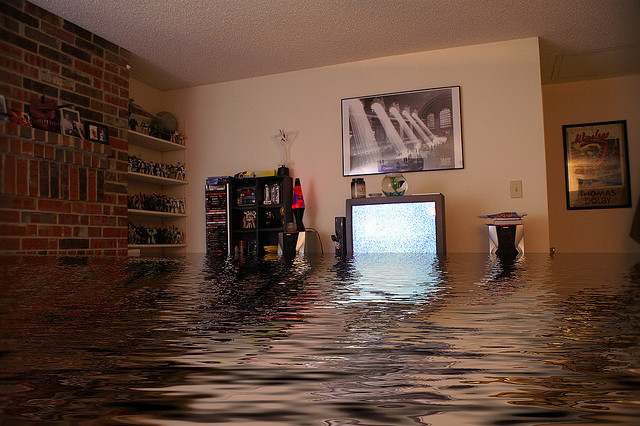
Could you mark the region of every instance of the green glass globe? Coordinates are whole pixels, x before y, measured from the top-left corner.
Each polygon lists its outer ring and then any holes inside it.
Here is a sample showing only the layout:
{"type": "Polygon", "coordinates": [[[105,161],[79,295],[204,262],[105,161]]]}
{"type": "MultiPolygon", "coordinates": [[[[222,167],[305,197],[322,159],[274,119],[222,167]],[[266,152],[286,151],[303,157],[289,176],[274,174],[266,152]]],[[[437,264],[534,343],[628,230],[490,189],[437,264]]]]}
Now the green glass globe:
{"type": "Polygon", "coordinates": [[[408,189],[408,183],[405,178],[401,173],[390,173],[385,176],[382,181],[382,192],[387,196],[403,196],[408,189]]]}

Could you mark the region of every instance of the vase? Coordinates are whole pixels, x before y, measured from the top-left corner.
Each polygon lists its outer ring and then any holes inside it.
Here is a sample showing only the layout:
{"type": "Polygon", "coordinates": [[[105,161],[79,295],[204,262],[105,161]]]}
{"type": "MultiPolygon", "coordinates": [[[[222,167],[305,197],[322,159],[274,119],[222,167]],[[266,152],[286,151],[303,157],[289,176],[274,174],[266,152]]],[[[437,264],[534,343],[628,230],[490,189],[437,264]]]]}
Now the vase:
{"type": "Polygon", "coordinates": [[[352,199],[357,198],[366,198],[366,184],[363,178],[353,178],[351,184],[351,197],[352,199]]]}
{"type": "Polygon", "coordinates": [[[408,183],[405,178],[401,173],[389,173],[383,178],[382,183],[382,192],[387,196],[403,196],[408,189],[408,183]]]}

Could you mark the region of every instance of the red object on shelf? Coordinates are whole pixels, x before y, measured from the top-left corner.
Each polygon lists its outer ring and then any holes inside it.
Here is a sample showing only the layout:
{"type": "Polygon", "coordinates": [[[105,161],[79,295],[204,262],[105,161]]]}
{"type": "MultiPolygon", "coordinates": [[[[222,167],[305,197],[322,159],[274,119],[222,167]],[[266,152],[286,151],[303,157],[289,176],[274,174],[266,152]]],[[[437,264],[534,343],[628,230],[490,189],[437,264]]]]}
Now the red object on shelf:
{"type": "Polygon", "coordinates": [[[484,215],[477,216],[480,218],[492,219],[492,223],[488,223],[487,225],[507,226],[512,225],[522,225],[522,217],[526,216],[526,213],[520,214],[516,212],[502,212],[494,214],[484,215]]]}
{"type": "Polygon", "coordinates": [[[296,178],[294,186],[293,202],[292,207],[294,209],[298,209],[302,208],[303,209],[305,208],[305,204],[301,187],[300,179],[296,178]]]}
{"type": "Polygon", "coordinates": [[[306,229],[303,224],[302,219],[304,213],[305,205],[303,195],[299,178],[296,178],[294,186],[293,202],[292,206],[292,210],[295,217],[298,232],[302,232],[306,229]]]}

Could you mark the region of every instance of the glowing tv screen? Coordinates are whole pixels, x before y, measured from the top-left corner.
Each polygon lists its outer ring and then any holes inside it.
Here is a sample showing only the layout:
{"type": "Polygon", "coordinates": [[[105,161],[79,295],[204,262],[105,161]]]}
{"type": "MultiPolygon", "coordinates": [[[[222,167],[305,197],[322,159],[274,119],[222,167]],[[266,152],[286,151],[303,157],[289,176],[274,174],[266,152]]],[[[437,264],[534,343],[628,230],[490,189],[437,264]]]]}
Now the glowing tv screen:
{"type": "Polygon", "coordinates": [[[446,254],[444,211],[444,197],[441,193],[409,196],[347,199],[347,253],[427,253],[446,254]]]}

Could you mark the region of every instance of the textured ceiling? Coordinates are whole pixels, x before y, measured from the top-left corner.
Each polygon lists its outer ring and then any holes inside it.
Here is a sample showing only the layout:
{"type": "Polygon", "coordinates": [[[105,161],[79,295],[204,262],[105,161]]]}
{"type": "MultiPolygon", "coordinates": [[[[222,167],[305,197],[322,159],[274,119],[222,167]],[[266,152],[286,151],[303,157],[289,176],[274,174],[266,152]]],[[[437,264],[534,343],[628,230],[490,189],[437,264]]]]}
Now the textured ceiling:
{"type": "Polygon", "coordinates": [[[540,40],[543,83],[634,73],[640,72],[640,0],[396,0],[147,0],[89,1],[85,0],[29,0],[35,4],[132,52],[132,77],[160,90],[174,89],[400,54],[538,36],[540,40]]]}

